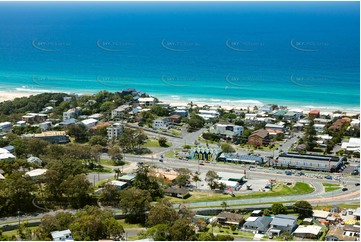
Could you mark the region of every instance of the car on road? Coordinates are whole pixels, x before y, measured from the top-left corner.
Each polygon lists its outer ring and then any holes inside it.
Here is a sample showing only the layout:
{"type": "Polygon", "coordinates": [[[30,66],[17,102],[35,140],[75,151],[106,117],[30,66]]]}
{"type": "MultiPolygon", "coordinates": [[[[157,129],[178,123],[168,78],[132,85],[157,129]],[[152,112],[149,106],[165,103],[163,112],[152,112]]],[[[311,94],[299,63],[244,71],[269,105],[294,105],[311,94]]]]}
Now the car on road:
{"type": "Polygon", "coordinates": [[[343,191],[347,191],[349,189],[347,187],[343,187],[342,190],[343,191]]]}
{"type": "Polygon", "coordinates": [[[355,186],[360,186],[360,183],[355,183],[355,186]]]}
{"type": "Polygon", "coordinates": [[[202,162],[203,163],[200,163],[198,164],[203,166],[206,165],[202,162]]]}
{"type": "Polygon", "coordinates": [[[288,175],[292,175],[292,172],[290,171],[285,171],[285,174],[288,175]]]}
{"type": "Polygon", "coordinates": [[[332,176],[328,175],[329,176],[325,176],[326,179],[332,180],[332,176]]]}

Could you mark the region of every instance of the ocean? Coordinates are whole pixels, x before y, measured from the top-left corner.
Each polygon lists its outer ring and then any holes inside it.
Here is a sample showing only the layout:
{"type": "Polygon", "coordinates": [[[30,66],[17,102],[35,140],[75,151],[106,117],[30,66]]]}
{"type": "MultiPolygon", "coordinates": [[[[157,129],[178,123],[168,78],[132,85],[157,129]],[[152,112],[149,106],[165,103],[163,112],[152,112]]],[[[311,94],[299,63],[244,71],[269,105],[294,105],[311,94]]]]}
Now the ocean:
{"type": "Polygon", "coordinates": [[[95,93],[101,90],[115,91],[132,87],[166,100],[217,103],[234,103],[253,105],[272,103],[296,107],[360,110],[360,2],[163,2],[32,2],[0,2],[0,91],[49,92],[95,93]]]}

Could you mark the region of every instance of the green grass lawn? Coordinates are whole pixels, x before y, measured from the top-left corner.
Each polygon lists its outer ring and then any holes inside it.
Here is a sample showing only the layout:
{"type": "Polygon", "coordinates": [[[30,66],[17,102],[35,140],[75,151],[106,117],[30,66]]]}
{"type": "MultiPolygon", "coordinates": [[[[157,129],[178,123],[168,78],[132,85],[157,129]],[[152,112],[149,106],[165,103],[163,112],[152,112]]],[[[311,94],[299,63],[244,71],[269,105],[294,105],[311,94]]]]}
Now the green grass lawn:
{"type": "MultiPolygon", "coordinates": [[[[143,145],[146,147],[161,147],[159,144],[158,140],[152,139],[150,140],[149,140],[143,145]]],[[[166,142],[167,146],[167,147],[171,147],[172,145],[172,143],[170,142],[166,142]]]]}
{"type": "MultiPolygon", "coordinates": [[[[112,160],[101,159],[99,163],[102,165],[115,166],[112,160]]],[[[124,166],[128,165],[131,163],[129,162],[125,162],[124,166]]],[[[119,167],[121,167],[120,165],[119,167]]]]}
{"type": "MultiPolygon", "coordinates": [[[[3,235],[10,237],[14,235],[17,236],[18,234],[18,230],[16,229],[17,230],[12,230],[3,232],[3,235]]],[[[36,230],[38,227],[39,226],[34,226],[32,227],[26,227],[28,228],[32,231],[36,230]]]]}
{"type": "Polygon", "coordinates": [[[166,159],[167,158],[173,158],[176,156],[174,155],[180,152],[178,151],[172,151],[165,154],[166,159]]]}
{"type": "Polygon", "coordinates": [[[210,201],[229,200],[240,199],[259,198],[263,197],[282,196],[297,194],[305,194],[313,192],[314,188],[305,183],[297,182],[293,187],[289,187],[285,185],[280,185],[272,191],[262,192],[255,192],[253,193],[236,195],[235,197],[232,197],[228,194],[223,194],[208,192],[191,192],[192,196],[188,198],[183,200],[179,198],[170,198],[171,202],[177,202],[177,203],[182,201],[187,202],[205,202],[210,201]]]}
{"type": "Polygon", "coordinates": [[[139,228],[143,228],[145,227],[140,224],[130,224],[125,222],[125,219],[121,219],[119,220],[118,220],[125,230],[126,229],[130,229],[139,228]]]}
{"type": "Polygon", "coordinates": [[[338,184],[326,183],[322,183],[324,187],[325,191],[325,192],[329,192],[340,189],[340,185],[338,184]]]}
{"type": "MultiPolygon", "coordinates": [[[[253,239],[254,235],[252,232],[240,231],[237,230],[234,232],[238,234],[233,234],[233,231],[229,228],[220,227],[214,226],[216,227],[213,227],[213,233],[227,235],[231,235],[235,237],[242,238],[253,239]],[[223,232],[220,231],[222,230],[223,232]]],[[[212,231],[212,226],[210,225],[208,225],[207,228],[208,228],[211,233],[212,231]]]]}

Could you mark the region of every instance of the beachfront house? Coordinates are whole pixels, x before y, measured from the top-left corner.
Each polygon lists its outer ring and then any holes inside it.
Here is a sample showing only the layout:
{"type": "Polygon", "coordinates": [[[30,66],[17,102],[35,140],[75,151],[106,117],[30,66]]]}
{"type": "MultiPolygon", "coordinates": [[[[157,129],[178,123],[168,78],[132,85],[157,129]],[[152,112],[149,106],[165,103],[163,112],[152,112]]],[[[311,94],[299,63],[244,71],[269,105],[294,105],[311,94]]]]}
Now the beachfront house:
{"type": "Polygon", "coordinates": [[[308,114],[309,119],[313,119],[321,117],[320,116],[320,110],[311,110],[308,114]]]}
{"type": "Polygon", "coordinates": [[[155,102],[155,98],[151,97],[147,97],[143,98],[139,98],[138,101],[140,106],[151,106],[155,105],[156,101],[155,102]]]}
{"type": "Polygon", "coordinates": [[[245,230],[249,230],[254,231],[257,233],[265,233],[269,229],[272,218],[267,216],[264,216],[260,217],[251,217],[247,218],[246,222],[244,223],[243,228],[245,230]]]}
{"type": "Polygon", "coordinates": [[[219,117],[219,112],[215,110],[199,110],[199,111],[198,115],[204,119],[204,120],[208,120],[210,119],[219,117]]]}
{"type": "Polygon", "coordinates": [[[288,232],[292,233],[297,227],[297,216],[289,215],[279,214],[275,216],[270,224],[270,228],[269,232],[273,234],[277,234],[278,237],[282,232],[288,232]]]}

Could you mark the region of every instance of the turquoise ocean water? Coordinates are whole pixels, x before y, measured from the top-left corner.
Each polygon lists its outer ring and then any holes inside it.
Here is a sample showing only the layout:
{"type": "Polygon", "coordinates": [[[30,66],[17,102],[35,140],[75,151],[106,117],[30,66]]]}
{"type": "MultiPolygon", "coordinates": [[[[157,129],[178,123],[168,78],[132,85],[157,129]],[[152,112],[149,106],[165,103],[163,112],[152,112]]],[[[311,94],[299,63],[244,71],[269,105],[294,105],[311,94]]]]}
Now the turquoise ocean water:
{"type": "Polygon", "coordinates": [[[343,108],[358,110],[360,105],[360,49],[359,2],[237,2],[219,3],[215,2],[201,3],[194,2],[172,3],[119,2],[97,3],[50,3],[0,2],[0,91],[62,91],[80,93],[94,93],[100,90],[114,91],[132,87],[169,100],[203,101],[213,103],[234,103],[247,104],[274,103],[296,107],[343,108]]]}

